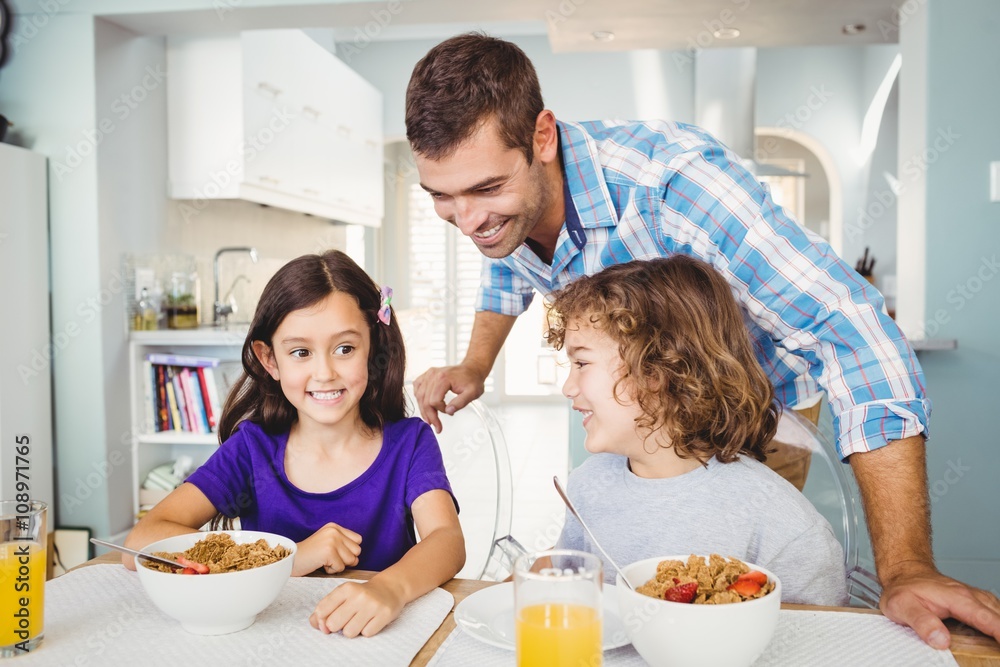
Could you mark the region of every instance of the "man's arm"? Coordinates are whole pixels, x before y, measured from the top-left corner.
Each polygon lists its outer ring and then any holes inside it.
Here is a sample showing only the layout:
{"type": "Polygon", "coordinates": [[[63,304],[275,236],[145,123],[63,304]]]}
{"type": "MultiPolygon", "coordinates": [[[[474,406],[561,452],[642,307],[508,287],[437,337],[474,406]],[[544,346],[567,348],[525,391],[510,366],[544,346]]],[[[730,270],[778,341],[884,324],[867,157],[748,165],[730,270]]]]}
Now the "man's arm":
{"type": "Polygon", "coordinates": [[[437,413],[443,411],[450,415],[482,395],[485,381],[517,317],[483,310],[476,313],[467,353],[461,364],[455,366],[431,368],[414,380],[414,391],[421,417],[440,434],[442,426],[437,413]],[[444,400],[449,390],[457,395],[446,405],[444,400]]]}
{"type": "Polygon", "coordinates": [[[940,619],[952,617],[1000,640],[1000,601],[992,594],[963,584],[939,573],[934,565],[931,544],[924,441],[922,436],[912,436],[871,451],[851,454],[850,461],[861,491],[879,578],[883,588],[880,607],[885,615],[896,622],[912,627],[922,639],[935,648],[948,648],[951,636],[940,619]]]}

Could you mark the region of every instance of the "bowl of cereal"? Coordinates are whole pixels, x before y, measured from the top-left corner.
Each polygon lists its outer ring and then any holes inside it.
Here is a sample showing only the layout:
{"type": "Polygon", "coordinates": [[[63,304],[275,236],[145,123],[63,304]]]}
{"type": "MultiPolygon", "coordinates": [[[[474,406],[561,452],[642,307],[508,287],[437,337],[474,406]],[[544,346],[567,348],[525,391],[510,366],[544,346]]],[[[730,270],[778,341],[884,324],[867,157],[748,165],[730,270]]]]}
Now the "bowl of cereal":
{"type": "Polygon", "coordinates": [[[195,574],[137,557],[136,568],[139,580],[155,606],[168,616],[180,622],[185,630],[198,635],[219,635],[240,631],[253,624],[258,614],[274,601],[291,574],[296,546],[294,540],[267,532],[237,530],[192,533],[167,538],[147,545],[144,549],[147,553],[176,560],[179,556],[208,567],[209,573],[195,574]]]}
{"type": "Polygon", "coordinates": [[[781,583],[772,572],[753,564],[712,554],[708,557],[683,555],[651,558],[623,567],[623,573],[637,589],[632,591],[618,576],[616,589],[620,614],[632,644],[644,660],[653,667],[669,667],[679,665],[698,665],[702,667],[730,667],[749,666],[759,657],[770,641],[776,628],[781,599],[781,583]]]}

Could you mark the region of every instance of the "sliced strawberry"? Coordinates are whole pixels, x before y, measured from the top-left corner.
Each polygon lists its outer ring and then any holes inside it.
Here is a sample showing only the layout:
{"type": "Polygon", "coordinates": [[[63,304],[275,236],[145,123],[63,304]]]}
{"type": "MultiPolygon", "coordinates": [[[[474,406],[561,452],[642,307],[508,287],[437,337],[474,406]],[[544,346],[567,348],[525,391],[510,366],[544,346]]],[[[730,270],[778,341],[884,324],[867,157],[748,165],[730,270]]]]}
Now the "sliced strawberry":
{"type": "Polygon", "coordinates": [[[191,569],[196,574],[209,574],[209,566],[191,561],[183,556],[178,555],[176,558],[178,564],[185,566],[185,569],[191,569]]]}
{"type": "Polygon", "coordinates": [[[736,581],[744,581],[746,580],[755,582],[762,587],[768,583],[768,579],[767,575],[759,571],[750,571],[750,572],[739,575],[736,581]]]}
{"type": "Polygon", "coordinates": [[[742,596],[747,598],[752,597],[758,593],[761,589],[761,585],[754,581],[745,579],[741,580],[739,579],[729,586],[728,589],[736,592],[742,596]]]}
{"type": "Polygon", "coordinates": [[[185,567],[181,572],[181,574],[189,575],[193,575],[198,574],[197,571],[192,568],[188,567],[185,567]]]}
{"type": "Polygon", "coordinates": [[[663,600],[682,603],[691,603],[697,595],[698,584],[695,581],[690,583],[678,585],[668,589],[664,593],[663,600]]]}

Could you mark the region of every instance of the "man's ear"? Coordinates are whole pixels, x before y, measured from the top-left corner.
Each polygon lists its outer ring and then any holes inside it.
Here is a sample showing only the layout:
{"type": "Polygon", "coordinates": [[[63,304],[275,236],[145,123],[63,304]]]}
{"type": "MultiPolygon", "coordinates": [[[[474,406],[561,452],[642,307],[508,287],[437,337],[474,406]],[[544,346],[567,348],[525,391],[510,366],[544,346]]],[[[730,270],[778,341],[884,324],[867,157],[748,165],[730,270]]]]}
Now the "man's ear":
{"type": "Polygon", "coordinates": [[[545,109],[537,115],[533,143],[534,155],[544,163],[550,163],[558,157],[559,140],[558,128],[554,114],[551,110],[545,109]]]}
{"type": "Polygon", "coordinates": [[[256,340],[251,343],[253,351],[258,360],[275,381],[279,381],[279,375],[272,348],[263,341],[256,340]]]}

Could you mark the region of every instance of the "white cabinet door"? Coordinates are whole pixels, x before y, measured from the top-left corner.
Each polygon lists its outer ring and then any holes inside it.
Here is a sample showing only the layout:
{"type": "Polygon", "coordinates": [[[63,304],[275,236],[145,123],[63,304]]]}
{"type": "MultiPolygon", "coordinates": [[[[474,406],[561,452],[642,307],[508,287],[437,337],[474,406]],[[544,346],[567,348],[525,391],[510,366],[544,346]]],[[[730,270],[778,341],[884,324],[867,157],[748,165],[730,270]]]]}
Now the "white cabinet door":
{"type": "MultiPolygon", "coordinates": [[[[239,38],[189,38],[172,40],[171,80],[196,81],[209,93],[212,80],[236,76],[237,85],[224,99],[187,94],[175,96],[191,108],[182,125],[171,115],[171,180],[178,183],[204,183],[206,173],[232,162],[233,186],[219,197],[237,197],[350,223],[378,226],[383,214],[381,94],[341,61],[298,30],[243,31],[239,38]],[[225,46],[226,60],[195,57],[201,53],[210,53],[225,46]],[[228,149],[218,148],[220,136],[226,136],[228,149]],[[231,148],[242,139],[242,151],[231,148]],[[211,68],[214,79],[203,73],[211,68]],[[190,138],[196,130],[200,140],[190,138]]],[[[172,195],[189,199],[194,189],[173,184],[172,195]]],[[[183,93],[189,93],[193,86],[173,86],[183,93]]]]}

